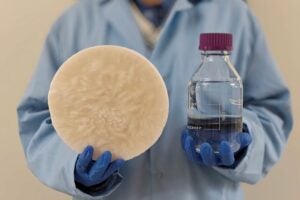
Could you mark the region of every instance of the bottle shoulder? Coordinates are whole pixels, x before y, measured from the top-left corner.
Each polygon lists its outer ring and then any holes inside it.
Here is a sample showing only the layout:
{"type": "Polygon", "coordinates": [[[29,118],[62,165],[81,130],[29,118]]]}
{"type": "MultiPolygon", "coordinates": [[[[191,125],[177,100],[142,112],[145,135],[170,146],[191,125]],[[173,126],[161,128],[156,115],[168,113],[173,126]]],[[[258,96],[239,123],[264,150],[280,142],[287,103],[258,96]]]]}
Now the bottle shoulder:
{"type": "Polygon", "coordinates": [[[241,79],[235,68],[231,63],[229,60],[219,60],[216,62],[207,62],[209,61],[202,62],[192,76],[190,80],[193,81],[197,81],[216,82],[221,82],[219,81],[226,82],[241,82],[241,79]]]}

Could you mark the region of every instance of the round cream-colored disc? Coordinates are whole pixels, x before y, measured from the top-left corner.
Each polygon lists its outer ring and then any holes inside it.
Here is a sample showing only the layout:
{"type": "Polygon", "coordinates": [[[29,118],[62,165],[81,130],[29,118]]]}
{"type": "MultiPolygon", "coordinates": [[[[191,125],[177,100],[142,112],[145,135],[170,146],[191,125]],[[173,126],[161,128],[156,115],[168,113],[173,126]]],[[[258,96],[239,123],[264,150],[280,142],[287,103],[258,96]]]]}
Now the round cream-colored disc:
{"type": "Polygon", "coordinates": [[[143,153],[155,143],[161,134],[167,120],[169,102],[166,88],[163,80],[156,68],[145,58],[137,52],[126,48],[115,46],[98,46],[83,50],[71,57],[59,68],[52,81],[49,92],[48,100],[51,117],[53,125],[61,139],[74,150],[79,153],[88,145],[92,145],[95,150],[93,159],[97,159],[104,151],[108,150],[112,152],[114,158],[122,158],[127,160],[137,156],[143,153]]]}

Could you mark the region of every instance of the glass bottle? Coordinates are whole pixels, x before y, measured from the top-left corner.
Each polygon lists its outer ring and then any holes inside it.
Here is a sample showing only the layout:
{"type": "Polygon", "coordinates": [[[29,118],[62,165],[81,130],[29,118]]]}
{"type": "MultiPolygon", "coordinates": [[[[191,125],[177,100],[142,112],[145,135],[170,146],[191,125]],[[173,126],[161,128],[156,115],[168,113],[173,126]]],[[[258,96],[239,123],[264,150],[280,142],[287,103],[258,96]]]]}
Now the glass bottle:
{"type": "Polygon", "coordinates": [[[229,56],[232,49],[232,35],[227,33],[205,33],[200,35],[200,43],[199,48],[201,51],[202,62],[199,67],[193,75],[189,82],[188,91],[188,124],[189,134],[193,137],[196,142],[196,151],[199,152],[201,144],[207,142],[212,146],[214,152],[218,154],[221,141],[228,141],[235,153],[239,148],[239,144],[237,141],[237,134],[242,133],[242,120],[243,98],[243,88],[241,79],[231,62],[229,56]]]}

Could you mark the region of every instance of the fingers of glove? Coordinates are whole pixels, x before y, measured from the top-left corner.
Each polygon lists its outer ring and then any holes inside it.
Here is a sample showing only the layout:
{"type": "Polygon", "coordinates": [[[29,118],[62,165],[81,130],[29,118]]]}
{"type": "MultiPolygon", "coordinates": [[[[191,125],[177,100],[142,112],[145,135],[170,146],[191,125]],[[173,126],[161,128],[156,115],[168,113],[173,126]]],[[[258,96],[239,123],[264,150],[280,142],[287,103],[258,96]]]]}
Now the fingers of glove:
{"type": "Polygon", "coordinates": [[[181,144],[183,149],[185,149],[185,142],[188,135],[188,129],[184,129],[181,136],[181,144]]]}
{"type": "Polygon", "coordinates": [[[243,132],[245,133],[238,134],[237,139],[240,144],[240,149],[247,147],[252,141],[251,135],[249,133],[243,132]]]}
{"type": "Polygon", "coordinates": [[[93,151],[94,151],[92,146],[87,146],[84,150],[78,157],[78,159],[76,163],[76,171],[79,173],[84,173],[88,171],[89,166],[92,161],[93,151]]]}
{"type": "Polygon", "coordinates": [[[96,161],[92,167],[91,168],[89,174],[90,179],[97,179],[101,178],[104,174],[104,173],[109,165],[111,161],[112,156],[111,152],[107,151],[105,151],[96,161]]]}
{"type": "Polygon", "coordinates": [[[226,141],[222,141],[220,145],[220,149],[219,149],[221,160],[221,164],[227,166],[229,166],[233,164],[235,160],[234,157],[234,152],[233,152],[231,147],[229,143],[226,141]]]}
{"type": "Polygon", "coordinates": [[[199,153],[198,155],[195,149],[195,143],[192,137],[191,136],[187,136],[184,143],[184,149],[189,159],[196,162],[201,162],[201,159],[199,153]]]}
{"type": "Polygon", "coordinates": [[[204,144],[201,144],[200,150],[200,154],[203,161],[203,165],[204,164],[208,166],[212,166],[216,165],[216,157],[210,144],[206,143],[202,143],[204,144]]]}
{"type": "Polygon", "coordinates": [[[118,159],[114,161],[110,163],[110,164],[105,173],[103,177],[103,180],[105,180],[115,172],[117,171],[124,165],[125,161],[122,159],[118,159]]]}

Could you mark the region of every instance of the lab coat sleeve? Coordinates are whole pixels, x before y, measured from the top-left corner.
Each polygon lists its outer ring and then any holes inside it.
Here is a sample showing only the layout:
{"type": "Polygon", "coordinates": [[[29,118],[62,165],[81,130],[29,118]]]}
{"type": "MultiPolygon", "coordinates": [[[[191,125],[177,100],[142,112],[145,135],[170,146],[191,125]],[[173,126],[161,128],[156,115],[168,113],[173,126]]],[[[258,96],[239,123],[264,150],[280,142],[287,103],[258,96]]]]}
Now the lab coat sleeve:
{"type": "Polygon", "coordinates": [[[122,178],[121,176],[112,178],[112,182],[105,184],[110,187],[105,187],[94,196],[93,197],[83,192],[76,188],[74,178],[74,166],[78,155],[69,148],[58,136],[52,124],[48,107],[48,101],[47,97],[50,83],[54,75],[58,68],[62,63],[63,59],[61,55],[64,47],[63,41],[60,35],[60,26],[57,22],[52,28],[46,40],[36,71],[30,82],[26,92],[17,109],[21,141],[23,146],[28,166],[34,175],[44,184],[56,190],[66,193],[75,197],[80,197],[92,199],[99,199],[110,194],[120,185],[122,178]]]}
{"type": "Polygon", "coordinates": [[[285,85],[275,63],[269,51],[263,34],[257,22],[250,12],[250,20],[253,26],[248,30],[253,37],[251,52],[247,63],[245,75],[243,78],[244,88],[244,98],[243,121],[247,127],[252,137],[252,142],[248,148],[246,154],[235,169],[227,169],[215,167],[216,170],[231,180],[239,182],[245,182],[253,184],[257,182],[265,176],[274,164],[278,161],[286,143],[292,127],[292,120],[290,104],[290,94],[288,89],[285,85]]]}

